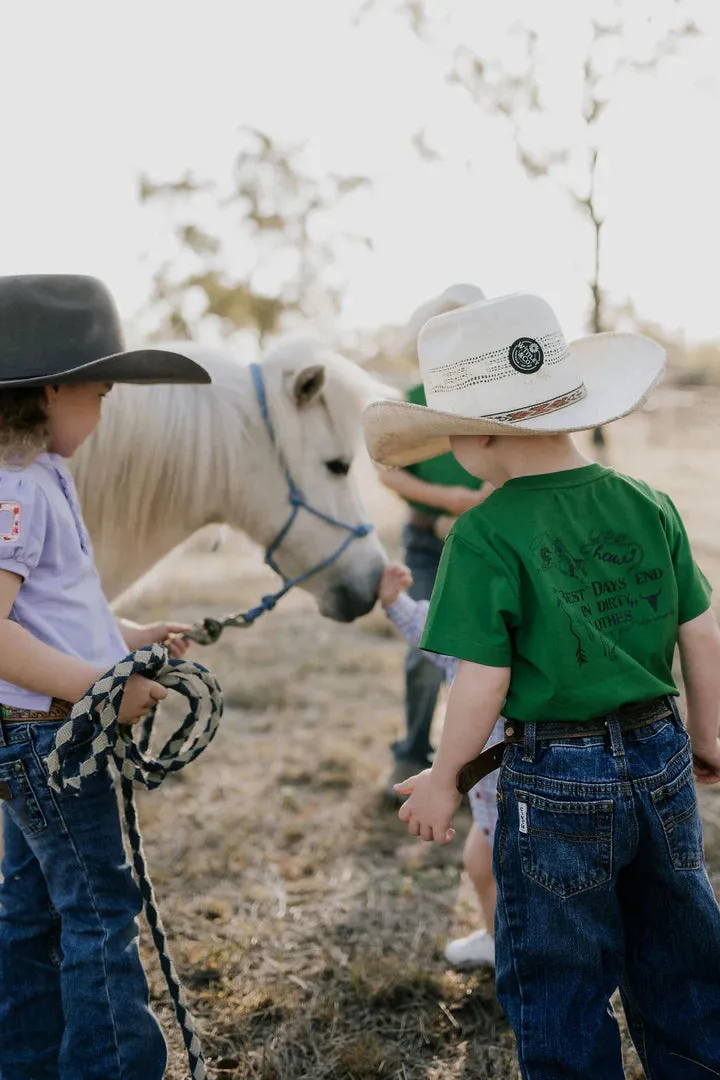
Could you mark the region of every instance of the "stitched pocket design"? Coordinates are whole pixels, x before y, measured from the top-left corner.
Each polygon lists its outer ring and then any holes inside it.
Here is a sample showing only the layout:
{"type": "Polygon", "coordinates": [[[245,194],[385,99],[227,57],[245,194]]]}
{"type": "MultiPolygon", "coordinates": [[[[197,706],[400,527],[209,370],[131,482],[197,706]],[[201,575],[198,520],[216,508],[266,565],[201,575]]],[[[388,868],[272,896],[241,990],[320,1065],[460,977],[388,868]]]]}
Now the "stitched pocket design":
{"type": "Polygon", "coordinates": [[[566,898],[607,883],[612,875],[612,843],[613,801],[570,802],[550,799],[530,793],[515,791],[518,802],[518,837],[522,869],[525,875],[549,891],[566,898]]]}

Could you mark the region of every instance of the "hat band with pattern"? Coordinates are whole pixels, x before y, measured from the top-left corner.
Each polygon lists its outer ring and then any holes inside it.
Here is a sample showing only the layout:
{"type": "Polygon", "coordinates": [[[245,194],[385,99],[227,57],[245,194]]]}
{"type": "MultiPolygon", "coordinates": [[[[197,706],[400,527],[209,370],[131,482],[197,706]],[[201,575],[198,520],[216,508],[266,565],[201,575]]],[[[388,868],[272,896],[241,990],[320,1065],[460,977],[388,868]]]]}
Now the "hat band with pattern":
{"type": "Polygon", "coordinates": [[[517,423],[558,411],[584,399],[587,392],[583,383],[568,392],[542,402],[502,413],[484,414],[482,419],[505,423],[517,423]]]}

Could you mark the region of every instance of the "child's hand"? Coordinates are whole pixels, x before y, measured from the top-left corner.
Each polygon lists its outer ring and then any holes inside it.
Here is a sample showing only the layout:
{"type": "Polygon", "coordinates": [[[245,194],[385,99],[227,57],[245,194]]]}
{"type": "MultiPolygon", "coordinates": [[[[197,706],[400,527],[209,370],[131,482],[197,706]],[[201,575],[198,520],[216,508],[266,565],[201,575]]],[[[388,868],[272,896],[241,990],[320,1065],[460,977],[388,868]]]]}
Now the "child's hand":
{"type": "Polygon", "coordinates": [[[156,643],[165,645],[171,657],[179,659],[185,655],[191,643],[188,639],[183,636],[190,628],[187,624],[182,624],[160,622],[142,626],[138,626],[125,624],[122,628],[124,640],[131,651],[156,643]]]}
{"type": "Polygon", "coordinates": [[[401,820],[406,823],[410,832],[426,841],[434,841],[441,846],[453,840],[456,831],[451,826],[455,814],[463,798],[454,786],[450,787],[440,784],[430,768],[395,786],[395,791],[399,794],[410,794],[398,813],[401,820]]]}
{"type": "Polygon", "coordinates": [[[693,767],[696,781],[701,784],[710,785],[720,782],[720,740],[716,740],[714,744],[696,749],[693,745],[693,767]]]}
{"type": "Polygon", "coordinates": [[[129,678],[126,686],[118,716],[118,722],[122,724],[134,724],[143,718],[156,703],[166,698],[168,694],[167,688],[158,683],[138,675],[134,675],[129,678]]]}
{"type": "Polygon", "coordinates": [[[385,568],[379,586],[378,596],[383,606],[387,607],[394,603],[400,594],[408,589],[412,584],[413,579],[410,571],[406,566],[399,564],[388,564],[385,568]]]}

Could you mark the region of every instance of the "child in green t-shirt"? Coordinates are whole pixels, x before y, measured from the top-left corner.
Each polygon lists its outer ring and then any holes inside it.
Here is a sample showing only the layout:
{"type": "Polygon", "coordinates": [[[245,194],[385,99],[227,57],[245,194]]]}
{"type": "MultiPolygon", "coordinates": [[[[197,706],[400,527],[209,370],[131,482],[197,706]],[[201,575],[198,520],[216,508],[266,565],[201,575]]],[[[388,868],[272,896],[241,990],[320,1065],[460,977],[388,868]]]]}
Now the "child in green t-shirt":
{"type": "Polygon", "coordinates": [[[413,835],[445,844],[467,779],[480,775],[477,758],[500,711],[507,717],[493,866],[497,883],[496,960],[498,994],[515,1032],[523,1078],[616,1080],[623,1076],[619,1032],[608,1001],[619,986],[628,1024],[647,1076],[697,1080],[720,1069],[720,912],[704,868],[701,825],[693,783],[720,781],[720,632],[710,606],[710,587],[695,563],[682,522],[670,499],[645,484],[584,459],[569,433],[599,426],[639,408],[662,375],[665,354],[651,340],[635,334],[598,334],[567,345],[552,310],[539,298],[517,294],[430,319],[419,335],[419,357],[429,406],[377,402],[365,415],[370,453],[379,463],[402,466],[451,449],[462,465],[497,488],[483,505],[459,518],[445,546],[422,646],[461,660],[449,699],[443,734],[433,766],[400,785],[410,795],[399,813],[413,835]],[[688,706],[687,731],[678,716],[671,660],[679,643],[688,706]]]}

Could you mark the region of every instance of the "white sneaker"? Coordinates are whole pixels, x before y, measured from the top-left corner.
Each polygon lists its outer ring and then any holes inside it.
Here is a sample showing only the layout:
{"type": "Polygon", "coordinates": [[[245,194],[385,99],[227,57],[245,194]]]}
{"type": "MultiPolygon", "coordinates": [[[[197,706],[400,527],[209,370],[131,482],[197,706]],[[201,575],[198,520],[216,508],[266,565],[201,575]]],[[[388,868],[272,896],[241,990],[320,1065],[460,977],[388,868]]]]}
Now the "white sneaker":
{"type": "Polygon", "coordinates": [[[450,965],[457,969],[480,967],[495,967],[495,952],[493,939],[484,929],[473,933],[464,938],[457,939],[449,943],[444,954],[446,959],[450,965]]]}

